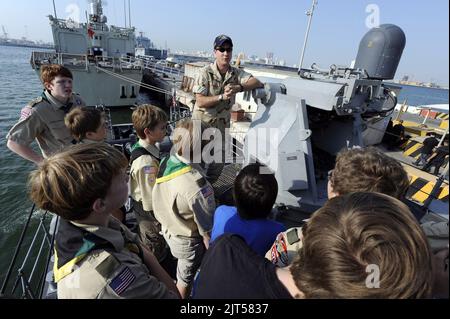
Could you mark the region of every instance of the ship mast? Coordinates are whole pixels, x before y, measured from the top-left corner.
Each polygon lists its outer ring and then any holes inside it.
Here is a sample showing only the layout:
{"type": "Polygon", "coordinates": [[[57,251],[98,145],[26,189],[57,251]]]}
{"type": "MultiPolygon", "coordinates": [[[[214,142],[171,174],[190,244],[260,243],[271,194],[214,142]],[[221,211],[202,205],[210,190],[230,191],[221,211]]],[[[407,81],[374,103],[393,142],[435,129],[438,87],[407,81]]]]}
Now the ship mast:
{"type": "Polygon", "coordinates": [[[132,27],[131,16],[131,2],[132,1],[128,0],[128,4],[129,16],[129,25],[130,29],[132,27]]]}
{"type": "Polygon", "coordinates": [[[317,4],[317,0],[313,0],[312,2],[312,6],[310,10],[306,12],[306,15],[309,16],[307,29],[305,37],[302,51],[300,60],[298,72],[300,72],[301,71],[304,59],[305,51],[309,35],[310,29],[314,11],[317,4]]]}
{"type": "Polygon", "coordinates": [[[57,19],[57,13],[56,9],[55,0],[53,0],[53,6],[55,17],[56,21],[57,19]]]}
{"type": "Polygon", "coordinates": [[[103,24],[107,23],[107,18],[103,13],[103,9],[102,0],[90,0],[90,9],[89,22],[95,24],[103,24]]]}

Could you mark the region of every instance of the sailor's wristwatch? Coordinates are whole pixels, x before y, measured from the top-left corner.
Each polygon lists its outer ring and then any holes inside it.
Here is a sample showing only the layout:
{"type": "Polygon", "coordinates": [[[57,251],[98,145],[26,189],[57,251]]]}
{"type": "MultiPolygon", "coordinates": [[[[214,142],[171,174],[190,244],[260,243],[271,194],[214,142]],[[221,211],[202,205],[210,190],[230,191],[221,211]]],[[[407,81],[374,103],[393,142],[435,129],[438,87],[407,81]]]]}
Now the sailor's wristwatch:
{"type": "Polygon", "coordinates": [[[224,94],[220,94],[218,100],[220,102],[224,100],[223,95],[224,94]]]}

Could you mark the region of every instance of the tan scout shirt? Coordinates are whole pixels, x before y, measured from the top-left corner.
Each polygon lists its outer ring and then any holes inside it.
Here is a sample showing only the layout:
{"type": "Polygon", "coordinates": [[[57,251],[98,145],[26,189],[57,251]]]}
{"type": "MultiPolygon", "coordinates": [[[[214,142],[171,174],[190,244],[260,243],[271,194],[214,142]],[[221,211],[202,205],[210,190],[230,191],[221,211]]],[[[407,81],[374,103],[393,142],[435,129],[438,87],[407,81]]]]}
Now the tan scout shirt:
{"type": "Polygon", "coordinates": [[[58,299],[116,299],[120,298],[133,299],[175,299],[178,297],[173,293],[162,283],[150,274],[148,269],[139,256],[127,249],[126,244],[131,242],[134,243],[139,243],[137,236],[131,232],[117,220],[111,217],[108,228],[96,226],[78,224],[72,222],[72,224],[94,234],[99,237],[106,240],[112,244],[115,251],[111,253],[103,250],[98,250],[90,252],[88,257],[84,258],[73,272],[58,282],[58,290],[57,288],[58,299]]]}
{"type": "MultiPolygon", "coordinates": [[[[66,146],[71,145],[73,138],[69,130],[65,125],[64,120],[66,113],[63,109],[64,105],[51,96],[49,92],[45,91],[46,100],[41,97],[28,104],[21,112],[21,117],[18,123],[13,126],[7,136],[7,138],[23,146],[28,146],[36,139],[43,155],[46,158],[55,153],[60,151],[66,146]]],[[[71,99],[72,107],[85,106],[83,101],[78,95],[74,94],[71,99]]]]}
{"type": "MultiPolygon", "coordinates": [[[[201,94],[205,96],[216,96],[224,93],[224,89],[227,84],[245,84],[252,76],[252,75],[240,69],[230,66],[230,68],[223,78],[219,71],[216,62],[202,69],[196,79],[193,89],[193,94],[201,94]]],[[[199,108],[196,104],[194,107],[194,111],[193,118],[200,119],[208,124],[212,124],[210,120],[219,118],[224,119],[226,123],[229,123],[230,117],[230,109],[234,103],[234,99],[231,100],[218,102],[213,108],[199,108]]]]}
{"type": "Polygon", "coordinates": [[[166,182],[155,185],[153,189],[153,208],[156,219],[161,223],[163,230],[167,230],[171,234],[175,236],[194,237],[199,237],[205,235],[212,230],[213,220],[213,215],[216,207],[213,188],[210,184],[198,170],[192,169],[191,171],[166,182]]]}
{"type": "MultiPolygon", "coordinates": [[[[146,211],[153,211],[152,200],[152,192],[154,184],[155,184],[159,166],[159,162],[149,155],[142,155],[133,162],[130,171],[130,181],[131,197],[138,202],[142,202],[143,208],[146,211]]],[[[159,154],[159,149],[155,146],[149,144],[140,139],[139,144],[152,154],[159,154]]]]}

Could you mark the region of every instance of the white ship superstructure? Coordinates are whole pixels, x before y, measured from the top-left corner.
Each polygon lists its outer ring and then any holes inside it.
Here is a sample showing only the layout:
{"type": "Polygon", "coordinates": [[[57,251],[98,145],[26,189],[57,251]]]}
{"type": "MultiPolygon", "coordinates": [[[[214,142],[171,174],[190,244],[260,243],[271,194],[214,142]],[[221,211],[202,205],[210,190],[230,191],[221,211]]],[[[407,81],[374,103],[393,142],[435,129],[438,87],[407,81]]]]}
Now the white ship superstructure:
{"type": "Polygon", "coordinates": [[[129,106],[134,104],[138,95],[143,72],[141,62],[135,60],[134,55],[136,38],[135,33],[135,28],[124,28],[107,25],[107,18],[103,13],[102,0],[90,0],[90,12],[87,23],[78,23],[70,19],[66,20],[59,19],[50,15],[49,18],[52,30],[56,52],[32,52],[31,63],[34,70],[39,74],[41,65],[56,63],[63,65],[72,71],[74,78],[74,91],[80,94],[88,106],[103,105],[109,107],[129,106]]]}

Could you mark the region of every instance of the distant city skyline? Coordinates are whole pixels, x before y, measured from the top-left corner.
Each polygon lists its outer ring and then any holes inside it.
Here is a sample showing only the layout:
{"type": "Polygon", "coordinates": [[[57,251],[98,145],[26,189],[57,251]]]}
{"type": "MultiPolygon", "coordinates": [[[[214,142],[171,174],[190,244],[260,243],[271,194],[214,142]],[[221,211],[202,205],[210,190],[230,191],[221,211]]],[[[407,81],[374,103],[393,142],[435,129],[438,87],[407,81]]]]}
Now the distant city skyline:
{"type": "MultiPolygon", "coordinates": [[[[141,30],[160,48],[168,47],[173,51],[193,52],[198,51],[212,52],[212,43],[216,35],[224,33],[232,36],[235,46],[235,54],[243,52],[248,56],[255,55],[264,58],[268,52],[273,53],[274,58],[284,60],[288,66],[298,65],[308,20],[305,12],[310,9],[312,0],[286,0],[277,2],[261,0],[230,0],[225,4],[205,0],[187,1],[175,0],[157,1],[131,0],[131,24],[136,27],[137,35],[141,30]]],[[[348,65],[355,59],[360,40],[372,25],[388,23],[396,24],[404,30],[407,40],[406,46],[396,76],[396,80],[408,75],[410,80],[433,82],[448,87],[449,83],[449,49],[448,10],[449,4],[447,0],[435,0],[431,2],[400,0],[395,1],[383,0],[377,1],[357,0],[353,1],[339,0],[319,0],[314,13],[309,40],[306,52],[304,66],[309,66],[314,62],[325,68],[332,64],[348,65]]],[[[47,15],[54,15],[52,1],[17,0],[12,2],[2,1],[0,5],[0,26],[5,26],[7,32],[11,38],[26,37],[30,40],[52,42],[51,31],[47,15]]],[[[59,19],[71,17],[86,22],[85,10],[89,10],[87,0],[55,0],[59,19]]],[[[117,0],[109,0],[103,11],[108,18],[108,25],[125,26],[124,5],[129,1],[117,0]]],[[[127,25],[130,18],[126,15],[127,25]]],[[[0,29],[0,37],[4,33],[0,29]]]]}

